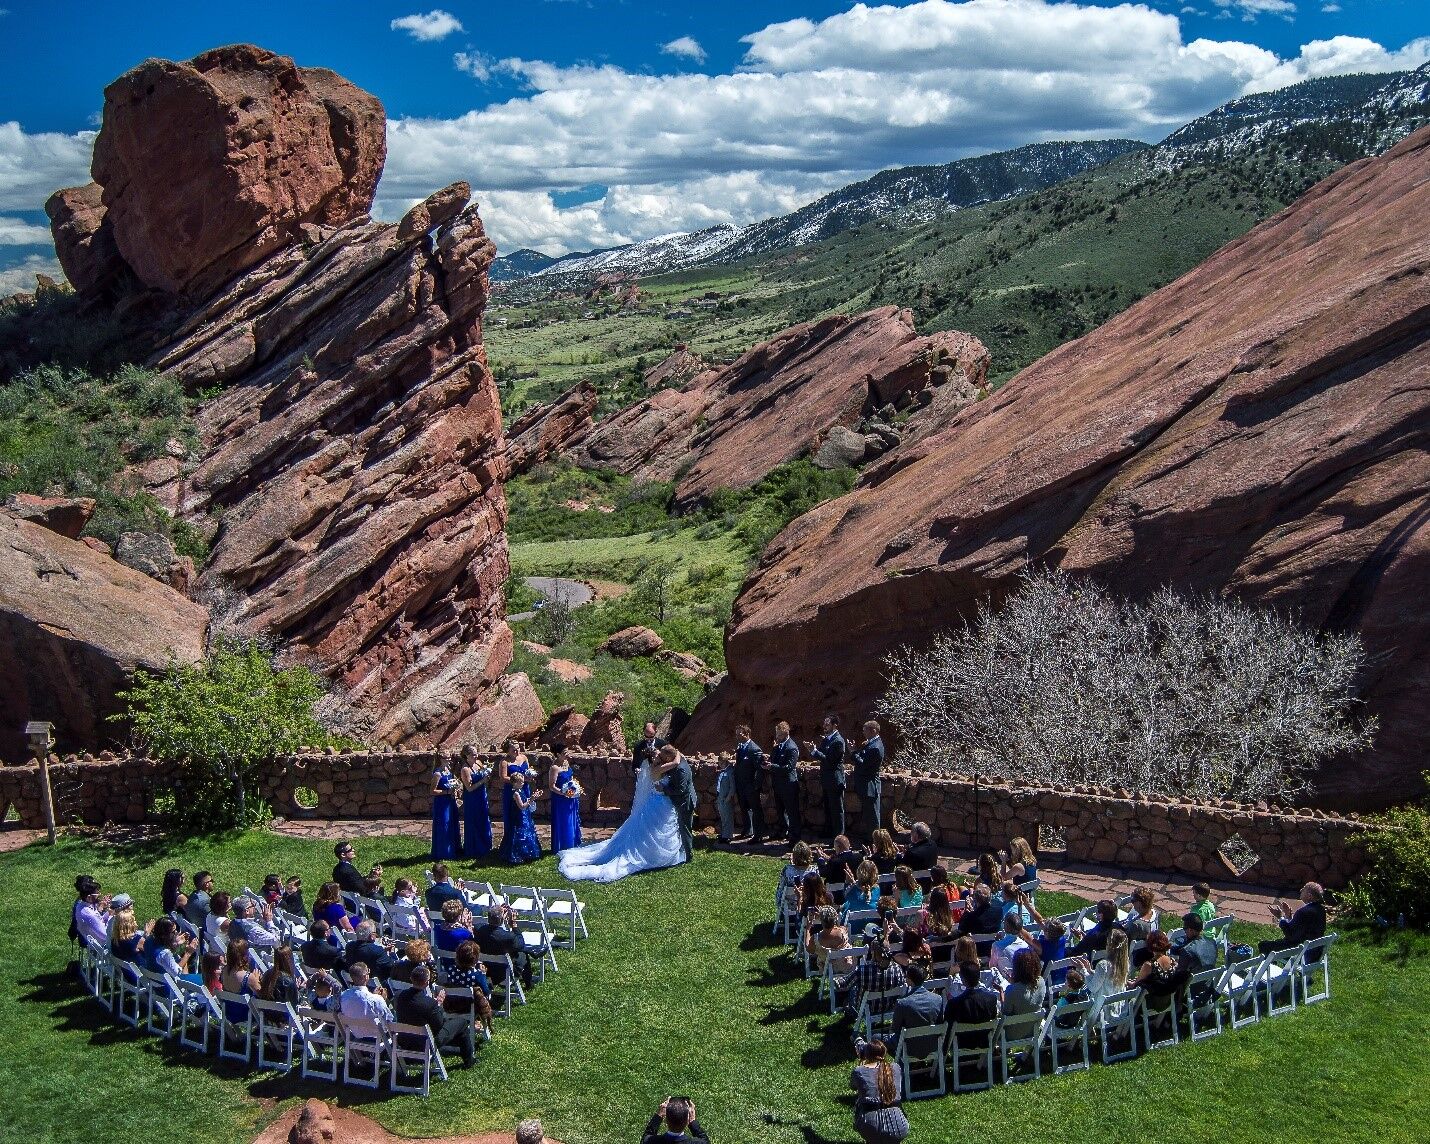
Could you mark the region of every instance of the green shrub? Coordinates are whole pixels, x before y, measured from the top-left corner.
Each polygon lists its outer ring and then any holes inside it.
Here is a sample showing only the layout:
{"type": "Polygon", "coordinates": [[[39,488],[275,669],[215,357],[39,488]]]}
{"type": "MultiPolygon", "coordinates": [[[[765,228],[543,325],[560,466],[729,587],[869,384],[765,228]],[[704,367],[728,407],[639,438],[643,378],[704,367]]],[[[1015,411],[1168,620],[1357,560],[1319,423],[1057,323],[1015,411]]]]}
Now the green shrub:
{"type": "Polygon", "coordinates": [[[1348,913],[1370,921],[1376,917],[1396,922],[1403,914],[1406,923],[1415,927],[1430,926],[1430,805],[1422,803],[1390,810],[1376,819],[1375,829],[1366,836],[1365,845],[1370,863],[1369,872],[1350,887],[1343,896],[1343,905],[1348,913]]]}
{"type": "Polygon", "coordinates": [[[306,667],[277,668],[269,654],[259,646],[219,636],[203,661],[195,664],[172,663],[163,673],[136,672],[130,689],[119,694],[128,704],[128,712],[111,718],[130,723],[136,747],[155,759],[178,766],[173,827],[194,832],[255,825],[267,819],[270,811],[253,790],[258,767],[273,756],[299,748],[334,745],[336,741],[315,717],[314,706],[324,693],[322,682],[306,667]]]}

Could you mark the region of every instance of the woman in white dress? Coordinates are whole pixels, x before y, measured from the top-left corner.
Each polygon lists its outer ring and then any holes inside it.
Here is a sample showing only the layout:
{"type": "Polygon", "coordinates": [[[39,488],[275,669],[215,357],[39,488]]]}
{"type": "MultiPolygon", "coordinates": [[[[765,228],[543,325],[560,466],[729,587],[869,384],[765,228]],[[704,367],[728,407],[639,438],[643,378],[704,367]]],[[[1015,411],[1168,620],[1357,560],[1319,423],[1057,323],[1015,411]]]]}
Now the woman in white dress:
{"type": "Polygon", "coordinates": [[[631,812],[624,824],[608,840],[562,851],[557,868],[563,876],[573,881],[613,882],[633,873],[678,865],[684,861],[679,825],[675,808],[669,797],[655,789],[650,762],[645,762],[639,770],[631,812]]]}

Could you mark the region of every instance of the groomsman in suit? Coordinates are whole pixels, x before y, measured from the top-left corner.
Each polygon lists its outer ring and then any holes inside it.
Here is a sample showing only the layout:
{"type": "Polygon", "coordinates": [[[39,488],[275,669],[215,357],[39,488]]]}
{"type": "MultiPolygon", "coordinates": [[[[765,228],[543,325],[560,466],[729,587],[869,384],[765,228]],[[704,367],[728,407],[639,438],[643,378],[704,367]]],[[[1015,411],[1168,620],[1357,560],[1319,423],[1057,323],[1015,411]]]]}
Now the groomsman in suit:
{"type": "Polygon", "coordinates": [[[792,845],[800,841],[802,826],[798,764],[800,755],[798,743],[791,736],[789,723],[782,721],[775,726],[775,737],[770,756],[770,762],[777,799],[788,842],[792,845]]]}
{"type": "Polygon", "coordinates": [[[735,754],[735,780],[737,796],[743,814],[748,820],[750,841],[757,846],[764,841],[764,818],[760,797],[764,766],[764,753],[750,737],[750,727],[742,724],[736,728],[737,744],[735,754]]]}
{"type": "Polygon", "coordinates": [[[864,741],[853,754],[853,767],[850,778],[861,801],[861,833],[864,840],[872,839],[873,832],[881,826],[881,772],[885,754],[878,722],[870,719],[863,724],[864,741]]]}
{"type": "Polygon", "coordinates": [[[843,836],[845,829],[845,813],[844,798],[846,777],[843,765],[846,743],[839,730],[838,716],[830,714],[824,717],[822,725],[823,735],[818,742],[807,742],[805,746],[811,757],[820,763],[820,781],[824,804],[827,835],[833,837],[843,836]]]}
{"type": "Polygon", "coordinates": [[[650,763],[653,770],[656,762],[656,756],[661,748],[666,745],[666,741],[658,736],[656,725],[648,721],[644,725],[642,738],[637,741],[633,749],[633,770],[638,771],[643,763],[650,763]]]}

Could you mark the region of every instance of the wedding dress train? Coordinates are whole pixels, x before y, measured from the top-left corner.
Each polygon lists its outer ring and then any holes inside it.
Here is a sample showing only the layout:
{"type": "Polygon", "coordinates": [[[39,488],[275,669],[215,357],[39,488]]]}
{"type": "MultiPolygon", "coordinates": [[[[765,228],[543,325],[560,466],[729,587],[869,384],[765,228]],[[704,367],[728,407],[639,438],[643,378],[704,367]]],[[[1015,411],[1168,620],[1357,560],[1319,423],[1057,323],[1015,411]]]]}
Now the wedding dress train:
{"type": "Polygon", "coordinates": [[[675,806],[668,797],[654,788],[648,764],[643,764],[639,772],[630,816],[609,840],[562,851],[557,868],[563,876],[573,881],[613,882],[633,873],[677,865],[685,861],[675,806]]]}

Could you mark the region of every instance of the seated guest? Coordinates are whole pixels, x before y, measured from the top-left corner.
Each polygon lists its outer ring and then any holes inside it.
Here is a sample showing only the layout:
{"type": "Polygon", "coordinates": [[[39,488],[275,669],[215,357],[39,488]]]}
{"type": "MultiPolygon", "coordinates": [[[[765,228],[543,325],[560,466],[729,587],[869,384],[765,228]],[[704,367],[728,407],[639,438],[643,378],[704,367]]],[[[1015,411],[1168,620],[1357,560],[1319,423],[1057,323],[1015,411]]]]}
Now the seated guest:
{"type": "Polygon", "coordinates": [[[378,874],[370,874],[364,878],[362,897],[380,900],[386,896],[382,877],[378,874]]]}
{"type": "MultiPolygon", "coordinates": [[[[1037,938],[1037,944],[1040,960],[1044,965],[1067,957],[1067,928],[1065,924],[1055,919],[1047,919],[1042,922],[1042,932],[1037,938]]],[[[1054,984],[1061,984],[1064,979],[1065,970],[1055,970],[1052,979],[1054,984]]]]}
{"type": "Polygon", "coordinates": [[[442,921],[434,925],[433,938],[436,948],[440,950],[454,951],[462,941],[473,939],[473,920],[471,914],[462,901],[448,898],[441,907],[442,921]]]}
{"type": "Polygon", "coordinates": [[[265,905],[265,913],[263,917],[258,916],[256,902],[245,894],[233,902],[229,933],[230,941],[236,936],[244,937],[251,948],[268,949],[276,948],[283,940],[271,923],[271,907],[265,905]]]}
{"type": "Polygon", "coordinates": [[[796,900],[796,895],[805,878],[811,874],[817,874],[812,851],[809,845],[803,842],[798,842],[793,847],[791,861],[783,867],[775,892],[776,913],[784,911],[787,905],[792,905],[796,900]]]}
{"type": "Polygon", "coordinates": [[[1004,991],[1003,1002],[1003,1013],[1010,1016],[1043,1011],[1047,989],[1042,976],[1042,967],[1036,952],[1030,948],[1021,950],[1014,956],[1011,967],[1011,982],[1004,991]]]}
{"type": "Polygon", "coordinates": [[[272,966],[262,975],[257,995],[262,1001],[285,1002],[296,1007],[300,1002],[298,976],[291,946],[285,942],[274,949],[272,966]]]}
{"type": "Polygon", "coordinates": [[[304,964],[310,970],[338,971],[342,969],[344,962],[344,948],[341,942],[334,938],[330,927],[327,922],[321,919],[315,919],[310,926],[310,939],[301,946],[301,953],[304,964]]]}
{"type": "Polygon", "coordinates": [[[914,876],[912,868],[907,865],[900,865],[895,867],[895,893],[898,908],[922,907],[924,903],[924,895],[914,876]]]}
{"type": "Polygon", "coordinates": [[[354,927],[354,920],[349,914],[341,899],[340,887],[337,882],[331,881],[322,884],[314,901],[312,915],[314,919],[326,922],[333,930],[351,934],[354,927]]]}
{"type": "Polygon", "coordinates": [[[205,953],[200,956],[200,975],[203,986],[210,994],[217,994],[222,988],[221,976],[224,962],[224,956],[216,953],[205,953]]]}
{"type": "Polygon", "coordinates": [[[1097,923],[1069,948],[1067,956],[1080,957],[1087,957],[1094,952],[1099,952],[1107,949],[1110,935],[1114,931],[1118,931],[1118,911],[1114,902],[1106,898],[1097,903],[1096,909],[1097,923]]]}
{"type": "Polygon", "coordinates": [[[411,982],[411,972],[418,965],[425,965],[434,972],[436,968],[431,953],[431,947],[428,941],[422,938],[414,938],[409,940],[403,948],[402,956],[394,962],[389,969],[387,977],[388,981],[411,982]]]}
{"type": "Polygon", "coordinates": [[[231,923],[230,913],[231,897],[227,891],[215,891],[210,897],[208,914],[206,918],[203,933],[207,949],[222,953],[226,947],[231,923]]]}
{"type": "MultiPolygon", "coordinates": [[[[117,909],[112,918],[110,928],[110,949],[114,958],[123,962],[138,965],[145,941],[145,932],[138,926],[132,904],[117,909]]],[[[120,894],[115,897],[115,902],[124,902],[128,896],[120,894]]]]}
{"type": "MultiPolygon", "coordinates": [[[[999,994],[982,983],[982,968],[977,960],[960,963],[958,971],[963,990],[955,996],[949,996],[944,1012],[944,1020],[949,1024],[967,1025],[991,1022],[999,1016],[999,994]]],[[[960,1048],[985,1047],[988,1043],[986,1034],[979,1034],[966,1038],[960,1038],[960,1048]]]]}
{"type": "MultiPolygon", "coordinates": [[[[353,894],[362,894],[364,889],[364,876],[356,865],[356,855],[354,845],[349,841],[341,841],[333,848],[338,861],[333,870],[331,880],[338,885],[341,890],[353,894]]],[[[380,865],[374,865],[369,873],[380,876],[382,869],[380,865]]]]}
{"type": "MultiPolygon", "coordinates": [[[[439,1052],[455,1048],[460,1052],[464,1065],[470,1068],[475,1056],[474,1031],[475,1021],[471,1015],[449,1014],[444,1011],[445,992],[439,990],[435,998],[427,991],[431,981],[430,972],[425,965],[419,965],[412,971],[412,987],[399,993],[392,1006],[396,1021],[405,1024],[428,1027],[439,1052]]],[[[422,1041],[415,1034],[398,1034],[398,1046],[413,1051],[422,1048],[422,1041]]]]}
{"type": "Polygon", "coordinates": [[[926,822],[915,822],[910,831],[910,843],[903,852],[903,862],[915,872],[931,870],[938,863],[938,849],[932,838],[932,831],[926,822]]]}
{"type": "Polygon", "coordinates": [[[93,940],[103,948],[109,947],[109,922],[111,916],[108,903],[102,894],[100,882],[89,875],[80,875],[75,880],[76,899],[73,909],[71,930],[79,941],[93,940]]]}
{"type": "Polygon", "coordinates": [[[1070,1006],[1093,1000],[1085,982],[1084,972],[1078,968],[1071,968],[1066,971],[1066,987],[1055,1003],[1053,1011],[1053,1019],[1057,1027],[1067,1029],[1076,1027],[1077,1018],[1070,1015],[1060,1016],[1061,1011],[1070,1006]]]}
{"type": "Polygon", "coordinates": [[[1130,981],[1130,942],[1125,932],[1114,927],[1107,937],[1106,956],[1093,968],[1085,959],[1080,965],[1090,994],[1095,1004],[1095,1010],[1100,1010],[1110,996],[1128,988],[1130,981]]]}
{"type": "Polygon", "coordinates": [[[375,922],[365,919],[356,926],[354,939],[347,948],[343,957],[350,963],[361,961],[369,967],[370,975],[380,981],[386,980],[389,972],[396,963],[397,959],[389,948],[377,939],[375,922]]]}
{"type": "Polygon", "coordinates": [[[841,919],[847,918],[850,912],[875,909],[880,896],[878,881],[879,872],[874,861],[867,859],[859,865],[854,884],[846,886],[841,914],[841,919]]]}
{"type": "Polygon", "coordinates": [[[821,908],[826,906],[835,907],[834,899],[827,889],[825,881],[817,872],[811,872],[805,876],[801,884],[799,902],[801,910],[808,924],[821,908]]]}
{"type": "Polygon", "coordinates": [[[224,1001],[226,1019],[230,1022],[237,1023],[245,1021],[249,1014],[247,998],[258,993],[262,980],[253,968],[246,940],[240,937],[233,937],[229,942],[224,954],[224,963],[220,975],[221,988],[226,992],[241,997],[241,1001],[224,1001]]]}
{"type": "MultiPolygon", "coordinates": [[[[895,1003],[890,1034],[881,1038],[891,1053],[896,1050],[900,1036],[904,1030],[939,1025],[944,1022],[944,1000],[940,995],[927,989],[925,973],[915,964],[904,971],[910,991],[895,1003]]],[[[906,1046],[911,1056],[918,1057],[925,1056],[932,1046],[922,1040],[914,1040],[906,1046]]]]}
{"type": "Polygon", "coordinates": [[[1190,974],[1189,969],[1170,954],[1170,942],[1166,934],[1154,929],[1147,937],[1147,950],[1153,955],[1141,967],[1136,978],[1131,984],[1141,988],[1146,996],[1147,1009],[1163,1012],[1171,1008],[1174,995],[1182,990],[1190,974]]]}
{"type": "Polygon", "coordinates": [[[279,904],[285,911],[298,917],[304,917],[308,914],[302,891],[302,882],[299,876],[291,875],[284,882],[279,904]]]}
{"type": "Polygon", "coordinates": [[[911,927],[902,931],[900,949],[894,954],[894,961],[905,970],[916,965],[923,971],[926,979],[929,974],[933,954],[929,945],[916,929],[911,927]]]}
{"type": "Polygon", "coordinates": [[[1204,935],[1202,918],[1193,911],[1184,915],[1182,929],[1172,936],[1172,952],[1183,966],[1191,973],[1215,967],[1218,957],[1218,948],[1215,942],[1204,935]]]}
{"type": "Polygon", "coordinates": [[[832,850],[825,859],[823,865],[823,874],[826,882],[830,884],[841,885],[854,881],[854,873],[866,856],[862,851],[853,847],[848,836],[842,834],[834,839],[832,850]]]}
{"type": "Polygon", "coordinates": [[[957,922],[953,915],[946,890],[942,888],[936,887],[930,891],[927,905],[921,915],[918,927],[920,934],[931,942],[952,940],[956,935],[957,922]]]}
{"type": "Polygon", "coordinates": [[[1119,924],[1133,941],[1146,941],[1148,935],[1159,929],[1158,914],[1155,908],[1155,893],[1147,888],[1140,888],[1133,892],[1127,918],[1119,924]]]}
{"type": "Polygon", "coordinates": [[[440,973],[442,984],[453,987],[463,987],[478,990],[485,996],[489,996],[492,990],[491,982],[480,961],[480,948],[475,941],[467,941],[460,944],[455,952],[455,961],[444,966],[440,973]]]}
{"type": "Polygon", "coordinates": [[[1216,907],[1211,901],[1211,888],[1207,882],[1198,882],[1192,888],[1194,904],[1189,912],[1194,912],[1201,918],[1204,927],[1217,916],[1216,907]]]}
{"type": "Polygon", "coordinates": [[[1007,979],[1011,978],[1013,961],[1017,954],[1032,947],[1035,941],[1021,923],[1015,913],[1007,913],[1003,920],[1002,932],[999,937],[993,944],[990,954],[990,967],[1007,979]]]}
{"type": "Polygon", "coordinates": [[[828,913],[821,914],[819,928],[809,932],[807,946],[817,972],[822,973],[829,954],[851,948],[852,944],[848,929],[840,923],[837,912],[831,909],[828,913]]]}
{"type": "Polygon", "coordinates": [[[394,935],[400,938],[426,937],[430,935],[432,926],[424,903],[418,896],[415,884],[411,879],[403,877],[396,880],[394,893],[389,909],[389,917],[394,935]]]}
{"type": "Polygon", "coordinates": [[[1028,842],[1024,837],[1019,836],[1011,839],[1008,852],[1000,852],[1000,872],[1002,880],[1010,880],[1017,886],[1037,879],[1037,861],[1028,842]]]}
{"type": "Polygon", "coordinates": [[[873,832],[871,840],[871,852],[869,858],[875,865],[879,876],[892,874],[900,859],[898,849],[891,834],[887,829],[879,828],[873,832]]]}
{"type": "Polygon", "coordinates": [[[656,1113],[648,1123],[641,1139],[641,1144],[687,1144],[692,1141],[705,1141],[709,1138],[697,1121],[694,1102],[687,1097],[673,1096],[662,1103],[656,1113]],[[662,1119],[666,1130],[661,1130],[662,1119]]]}
{"type": "Polygon", "coordinates": [[[465,906],[465,898],[461,890],[451,883],[449,867],[444,863],[437,863],[432,869],[433,884],[426,889],[425,896],[427,910],[441,912],[446,901],[456,901],[465,906]]]}
{"type": "MultiPolygon", "coordinates": [[[[516,914],[503,903],[497,902],[489,906],[486,922],[469,936],[485,954],[508,954],[525,988],[531,988],[534,975],[528,950],[516,929],[516,914]]],[[[497,985],[504,984],[506,977],[506,966],[494,965],[491,972],[492,982],[497,985]]],[[[544,956],[545,946],[533,948],[530,952],[544,956]]]]}
{"type": "Polygon", "coordinates": [[[174,920],[166,916],[156,920],[146,945],[149,962],[148,967],[154,972],[163,973],[199,984],[203,983],[200,975],[190,969],[196,946],[192,944],[185,933],[181,932],[174,920]]]}
{"type": "Polygon", "coordinates": [[[930,893],[933,889],[944,888],[948,894],[951,902],[960,897],[950,884],[947,867],[939,862],[930,868],[928,882],[929,880],[930,893]]]}
{"type": "MultiPolygon", "coordinates": [[[[850,972],[838,980],[838,989],[850,991],[845,1013],[852,1019],[857,1018],[865,994],[885,992],[892,989],[905,990],[907,983],[905,970],[891,958],[888,946],[881,939],[869,943],[869,952],[850,972]]],[[[893,1007],[893,1001],[882,1001],[877,1005],[871,1004],[871,1012],[878,1017],[893,1007]]]]}
{"type": "MultiPolygon", "coordinates": [[[[373,1039],[379,1038],[380,1032],[376,1023],[378,1019],[389,1021],[394,1020],[394,1014],[384,998],[370,987],[370,969],[364,962],[355,962],[348,968],[348,975],[352,984],[341,993],[340,1010],[345,1025],[357,1035],[373,1039]]],[[[406,992],[416,992],[415,988],[406,992]]]]}
{"type": "Polygon", "coordinates": [[[1000,905],[992,901],[991,891],[986,885],[980,884],[974,888],[968,906],[959,921],[956,931],[960,936],[978,934],[996,934],[1001,930],[1003,913],[1000,905]]]}
{"type": "Polygon", "coordinates": [[[184,912],[188,901],[187,896],[183,891],[183,870],[176,868],[166,870],[161,889],[161,913],[177,920],[181,919],[188,922],[184,912]]]}
{"type": "Polygon", "coordinates": [[[979,857],[974,872],[976,876],[975,885],[980,883],[989,887],[991,892],[994,887],[999,887],[1004,879],[1002,875],[1002,867],[995,855],[990,852],[984,852],[979,857]]]}
{"type": "Polygon", "coordinates": [[[318,971],[309,979],[308,1006],[320,1012],[336,1014],[340,1012],[340,996],[341,990],[337,979],[326,971],[318,971]]]}
{"type": "Polygon", "coordinates": [[[213,888],[213,876],[208,870],[201,870],[193,875],[194,892],[188,895],[183,910],[186,918],[201,934],[207,931],[205,925],[209,912],[211,895],[213,888]]]}
{"type": "Polygon", "coordinates": [[[1319,883],[1309,882],[1303,886],[1300,896],[1301,906],[1293,913],[1288,905],[1278,899],[1270,911],[1282,930],[1283,936],[1279,939],[1261,942],[1259,948],[1263,954],[1292,948],[1305,942],[1324,936],[1326,928],[1326,914],[1324,906],[1324,889],[1319,883]]]}
{"type": "Polygon", "coordinates": [[[1000,893],[993,900],[998,901],[1004,916],[1016,916],[1023,927],[1033,924],[1034,912],[1029,894],[1025,891],[1019,890],[1011,880],[1004,880],[1000,893]]]}

